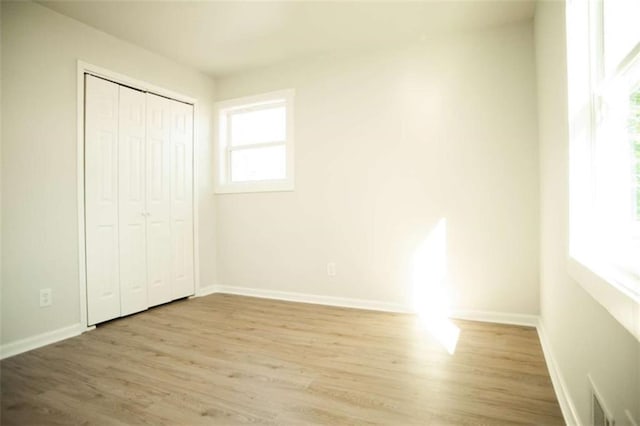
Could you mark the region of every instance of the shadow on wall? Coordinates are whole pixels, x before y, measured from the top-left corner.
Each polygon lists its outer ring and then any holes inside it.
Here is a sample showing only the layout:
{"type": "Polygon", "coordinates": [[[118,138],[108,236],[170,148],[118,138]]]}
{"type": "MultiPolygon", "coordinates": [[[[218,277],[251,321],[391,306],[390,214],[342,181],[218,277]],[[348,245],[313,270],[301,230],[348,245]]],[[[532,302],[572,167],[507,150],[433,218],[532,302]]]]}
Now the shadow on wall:
{"type": "Polygon", "coordinates": [[[420,323],[424,330],[432,335],[444,348],[450,354],[454,354],[460,333],[460,329],[449,320],[450,310],[450,296],[447,284],[447,224],[446,219],[442,217],[420,245],[415,250],[412,261],[413,308],[420,319],[420,323]]]}

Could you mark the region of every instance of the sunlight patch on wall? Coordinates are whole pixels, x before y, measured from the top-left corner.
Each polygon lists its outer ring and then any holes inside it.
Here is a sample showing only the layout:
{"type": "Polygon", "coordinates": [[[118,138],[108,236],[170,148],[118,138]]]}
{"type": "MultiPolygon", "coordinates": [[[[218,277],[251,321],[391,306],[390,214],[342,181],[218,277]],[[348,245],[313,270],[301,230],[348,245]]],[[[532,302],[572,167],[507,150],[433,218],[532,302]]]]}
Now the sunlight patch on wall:
{"type": "Polygon", "coordinates": [[[450,310],[450,297],[447,285],[447,243],[446,236],[447,224],[446,219],[442,217],[426,238],[417,248],[413,255],[412,264],[413,308],[418,316],[423,327],[429,333],[446,349],[449,354],[454,354],[460,332],[459,328],[449,320],[450,310]]]}

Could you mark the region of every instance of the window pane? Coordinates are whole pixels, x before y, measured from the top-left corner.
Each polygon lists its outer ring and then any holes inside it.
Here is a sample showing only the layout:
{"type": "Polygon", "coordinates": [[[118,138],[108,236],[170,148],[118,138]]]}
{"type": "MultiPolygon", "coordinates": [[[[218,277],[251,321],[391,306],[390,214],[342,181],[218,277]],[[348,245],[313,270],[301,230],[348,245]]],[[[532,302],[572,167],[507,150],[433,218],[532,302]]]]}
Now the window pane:
{"type": "Polygon", "coordinates": [[[278,106],[254,111],[231,113],[231,145],[235,146],[267,142],[284,141],[286,138],[286,111],[285,106],[278,106]]]}
{"type": "Polygon", "coordinates": [[[286,175],[286,150],[284,145],[261,148],[235,150],[231,152],[231,181],[238,182],[285,179],[286,175]]]}
{"type": "Polygon", "coordinates": [[[604,12],[604,52],[605,68],[607,73],[614,71],[619,64],[630,52],[640,40],[640,26],[638,18],[640,15],[640,0],[606,0],[603,2],[604,12]]]}

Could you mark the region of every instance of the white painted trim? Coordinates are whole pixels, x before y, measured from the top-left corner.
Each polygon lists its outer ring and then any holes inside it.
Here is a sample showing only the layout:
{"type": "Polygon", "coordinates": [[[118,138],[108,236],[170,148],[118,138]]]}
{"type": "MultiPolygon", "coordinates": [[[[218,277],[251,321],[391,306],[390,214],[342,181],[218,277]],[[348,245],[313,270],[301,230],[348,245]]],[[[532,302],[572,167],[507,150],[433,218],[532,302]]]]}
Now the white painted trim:
{"type": "Polygon", "coordinates": [[[196,123],[198,115],[198,104],[194,101],[193,106],[192,133],[192,194],[193,212],[192,216],[193,222],[193,243],[194,249],[193,256],[194,278],[194,295],[197,293],[200,286],[200,280],[199,231],[199,217],[200,199],[199,194],[200,190],[199,167],[199,155],[200,147],[197,143],[199,140],[197,132],[198,127],[196,123]]]}
{"type": "Polygon", "coordinates": [[[640,294],[631,292],[624,287],[616,283],[615,279],[611,278],[607,278],[607,274],[604,271],[589,267],[587,263],[569,255],[567,264],[568,274],[588,293],[600,304],[628,331],[640,342],[640,294]]]}
{"type": "Polygon", "coordinates": [[[197,162],[199,148],[196,144],[197,138],[196,130],[198,126],[196,124],[198,107],[198,103],[196,99],[169,90],[107,69],[78,60],[77,65],[77,181],[78,233],[79,273],[80,321],[84,328],[83,332],[92,328],[88,327],[87,316],[86,281],[86,244],[85,225],[84,148],[85,144],[84,135],[85,92],[84,81],[84,75],[87,73],[107,79],[116,83],[125,85],[193,105],[193,214],[194,244],[194,293],[198,291],[200,278],[199,269],[199,217],[198,213],[199,207],[199,186],[197,162]]]}
{"type": "Polygon", "coordinates": [[[274,99],[283,99],[287,100],[291,97],[295,96],[295,89],[283,89],[265,93],[224,100],[216,102],[217,108],[221,109],[240,110],[246,109],[248,107],[266,104],[274,103],[274,99]]]}
{"type": "MultiPolygon", "coordinates": [[[[287,89],[278,91],[217,102],[214,106],[214,145],[216,169],[214,183],[214,194],[254,193],[259,192],[286,192],[295,190],[295,89],[287,89]],[[229,141],[228,128],[224,133],[220,126],[221,116],[225,117],[225,122],[229,120],[227,116],[237,110],[242,110],[272,103],[272,101],[284,99],[283,103],[286,107],[286,139],[284,143],[286,151],[286,175],[285,179],[241,182],[231,182],[230,171],[229,141]]],[[[262,147],[266,144],[258,144],[262,147]]]]}
{"type": "Polygon", "coordinates": [[[404,313],[413,313],[408,307],[399,303],[384,302],[372,300],[347,298],[339,297],[315,295],[303,293],[267,290],[244,287],[216,285],[218,286],[212,286],[215,293],[222,293],[280,300],[314,304],[370,310],[389,312],[404,313]]]}
{"type": "Polygon", "coordinates": [[[577,411],[569,393],[568,388],[560,370],[560,368],[553,353],[550,342],[547,336],[542,320],[540,319],[537,325],[538,336],[542,347],[543,353],[555,392],[566,424],[570,426],[582,426],[577,411]]]}
{"type": "Polygon", "coordinates": [[[96,327],[87,327],[80,323],[76,324],[23,339],[0,346],[0,359],[4,359],[28,351],[35,349],[73,337],[77,336],[87,331],[94,329],[96,327]]]}
{"type": "Polygon", "coordinates": [[[155,94],[176,100],[184,103],[193,104],[197,103],[197,100],[188,96],[154,85],[145,81],[132,78],[126,75],[115,72],[108,69],[104,68],[78,60],[78,68],[84,71],[92,74],[112,81],[121,84],[145,91],[151,92],[155,94]]]}
{"type": "MultiPolygon", "coordinates": [[[[304,293],[277,291],[235,286],[213,285],[202,289],[197,296],[202,296],[217,293],[222,293],[263,298],[342,307],[401,313],[416,313],[413,309],[407,305],[401,303],[385,302],[373,300],[348,298],[316,295],[304,293]]],[[[457,319],[534,327],[538,326],[538,316],[534,315],[517,314],[486,311],[454,310],[450,317],[457,319]]]]}
{"type": "Polygon", "coordinates": [[[84,121],[85,99],[85,72],[86,64],[78,60],[77,69],[77,181],[78,233],[78,270],[80,322],[80,324],[88,325],[87,313],[86,264],[86,250],[85,217],[84,154],[85,141],[84,136],[85,125],[84,121]]]}
{"type": "MultiPolygon", "coordinates": [[[[581,426],[578,415],[556,361],[540,318],[536,315],[519,314],[488,311],[460,310],[454,310],[450,318],[523,326],[536,327],[543,353],[557,398],[566,424],[570,426],[581,426]]],[[[199,289],[196,297],[204,296],[216,293],[221,293],[306,303],[400,313],[415,313],[411,308],[404,304],[358,299],[314,295],[302,293],[288,292],[258,289],[246,287],[215,285],[211,285],[199,289]]]]}
{"type": "MultiPolygon", "coordinates": [[[[554,389],[566,424],[570,426],[582,426],[564,380],[554,356],[542,322],[538,316],[532,315],[505,313],[486,311],[458,310],[452,312],[452,318],[486,322],[536,327],[544,356],[554,389]]],[[[305,303],[398,313],[414,313],[410,308],[403,304],[361,299],[314,295],[302,293],[277,291],[234,286],[214,285],[197,287],[195,297],[202,297],[217,293],[221,293],[305,303]]],[[[95,328],[78,324],[68,327],[0,346],[0,360],[5,358],[75,336],[95,328]]],[[[631,419],[630,413],[626,412],[627,416],[631,419]]]]}
{"type": "Polygon", "coordinates": [[[194,297],[201,297],[220,292],[218,290],[218,286],[212,285],[208,285],[210,286],[206,286],[198,288],[194,297]]]}
{"type": "Polygon", "coordinates": [[[232,183],[217,185],[215,187],[215,195],[226,194],[247,193],[270,192],[290,192],[295,190],[295,184],[290,180],[274,180],[272,181],[253,181],[244,183],[232,183]]]}
{"type": "Polygon", "coordinates": [[[451,318],[475,321],[524,326],[537,327],[538,323],[538,315],[532,315],[486,311],[462,310],[453,310],[450,316],[451,318]]]}

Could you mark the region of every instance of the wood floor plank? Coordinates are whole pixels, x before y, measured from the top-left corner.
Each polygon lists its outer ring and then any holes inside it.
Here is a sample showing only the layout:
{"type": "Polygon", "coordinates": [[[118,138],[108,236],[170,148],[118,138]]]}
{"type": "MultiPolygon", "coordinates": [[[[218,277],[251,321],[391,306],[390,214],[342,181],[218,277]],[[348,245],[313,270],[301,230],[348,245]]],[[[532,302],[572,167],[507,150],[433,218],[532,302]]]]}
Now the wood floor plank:
{"type": "Polygon", "coordinates": [[[179,424],[189,425],[250,423],[272,425],[323,424],[453,425],[564,424],[551,383],[535,328],[462,321],[453,321],[460,332],[455,351],[450,355],[413,315],[386,313],[218,294],[161,306],[136,315],[100,325],[94,332],[0,361],[1,423],[6,425],[43,424],[179,424]]]}

